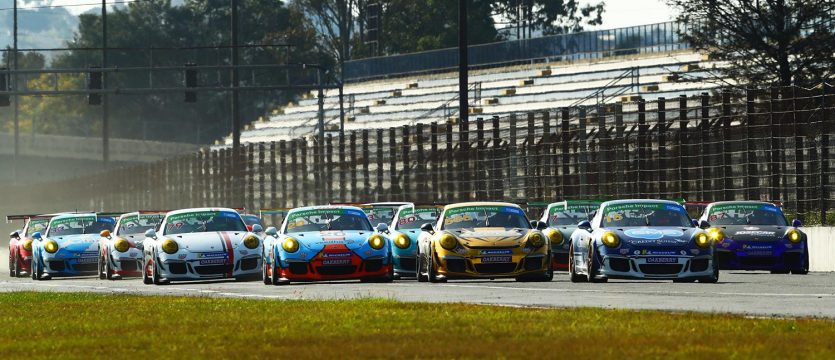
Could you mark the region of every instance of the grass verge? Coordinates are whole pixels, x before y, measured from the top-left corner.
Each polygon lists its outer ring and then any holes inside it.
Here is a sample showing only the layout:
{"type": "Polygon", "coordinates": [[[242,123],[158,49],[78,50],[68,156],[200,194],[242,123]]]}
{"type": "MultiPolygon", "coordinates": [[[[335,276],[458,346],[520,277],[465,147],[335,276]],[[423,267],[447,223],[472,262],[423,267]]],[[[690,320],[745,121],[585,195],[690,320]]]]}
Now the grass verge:
{"type": "Polygon", "coordinates": [[[272,301],[218,298],[104,295],[77,293],[17,292],[0,294],[0,353],[5,358],[153,358],[486,358],[637,358],[835,358],[835,321],[813,319],[756,319],[730,315],[580,308],[576,309],[536,309],[454,304],[409,303],[378,299],[335,301],[272,301]]]}

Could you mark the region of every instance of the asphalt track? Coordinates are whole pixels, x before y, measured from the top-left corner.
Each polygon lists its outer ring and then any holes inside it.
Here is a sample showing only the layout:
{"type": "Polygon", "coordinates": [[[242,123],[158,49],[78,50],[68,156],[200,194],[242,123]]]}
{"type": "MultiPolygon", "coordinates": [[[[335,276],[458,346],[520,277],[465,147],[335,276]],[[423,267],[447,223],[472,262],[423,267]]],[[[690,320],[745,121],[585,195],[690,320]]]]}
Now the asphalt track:
{"type": "Polygon", "coordinates": [[[443,284],[418,283],[410,279],[399,280],[389,284],[367,284],[356,281],[314,283],[298,283],[287,286],[268,286],[259,281],[244,282],[224,281],[196,282],[182,282],[159,286],[144,285],[140,279],[133,278],[115,281],[100,280],[96,277],[64,278],[36,282],[28,278],[9,278],[7,267],[7,254],[4,250],[0,259],[0,291],[49,291],[111,293],[121,294],[229,297],[263,299],[343,299],[377,297],[413,302],[458,302],[512,306],[568,308],[582,306],[606,308],[643,309],[732,313],[757,316],[800,317],[812,316],[816,317],[835,318],[835,273],[811,273],[807,275],[779,275],[762,272],[721,272],[719,284],[675,283],[668,281],[631,281],[611,280],[604,284],[570,283],[566,273],[557,273],[553,282],[544,283],[522,283],[511,280],[453,281],[443,284]]]}

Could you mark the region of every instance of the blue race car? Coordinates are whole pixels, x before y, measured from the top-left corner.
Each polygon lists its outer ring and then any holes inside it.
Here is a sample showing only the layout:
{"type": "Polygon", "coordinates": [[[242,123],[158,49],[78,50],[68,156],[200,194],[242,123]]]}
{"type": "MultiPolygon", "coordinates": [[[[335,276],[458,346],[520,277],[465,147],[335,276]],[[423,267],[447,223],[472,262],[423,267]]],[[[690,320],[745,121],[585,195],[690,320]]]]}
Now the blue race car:
{"type": "Polygon", "coordinates": [[[420,227],[426,223],[436,223],[443,206],[404,205],[399,208],[393,218],[389,227],[388,236],[393,245],[392,248],[394,267],[394,275],[397,280],[402,276],[415,277],[416,273],[417,245],[418,238],[421,233],[420,227]]]}
{"type": "Polygon", "coordinates": [[[113,216],[99,216],[94,213],[80,213],[78,214],[64,214],[53,217],[48,223],[45,235],[38,232],[33,234],[32,259],[32,268],[31,275],[33,280],[45,280],[57,276],[72,276],[94,274],[98,271],[100,233],[104,230],[113,231],[116,221],[113,216]]]}
{"type": "Polygon", "coordinates": [[[706,221],[698,225],[691,219],[682,205],[676,202],[660,200],[616,200],[602,203],[591,221],[582,221],[572,236],[570,244],[569,270],[571,282],[589,281],[594,282],[604,282],[611,278],[636,279],[668,279],[677,282],[696,281],[714,283],[718,281],[719,269],[714,259],[714,245],[705,229],[710,226],[706,221]]]}
{"type": "Polygon", "coordinates": [[[737,270],[765,270],[777,273],[807,274],[809,269],[809,258],[806,234],[799,230],[800,220],[794,220],[790,226],[780,207],[772,203],[755,201],[729,201],[708,204],[700,219],[709,222],[713,227],[707,231],[717,243],[716,256],[720,269],[737,270]]]}
{"type": "Polygon", "coordinates": [[[361,208],[350,206],[317,206],[292,209],[288,212],[280,231],[273,227],[266,229],[265,247],[262,256],[265,269],[262,273],[264,284],[283,285],[293,281],[314,281],[359,279],[363,281],[389,282],[393,280],[393,268],[390,241],[382,235],[388,230],[387,224],[380,224],[377,229],[372,228],[370,221],[361,208]]]}

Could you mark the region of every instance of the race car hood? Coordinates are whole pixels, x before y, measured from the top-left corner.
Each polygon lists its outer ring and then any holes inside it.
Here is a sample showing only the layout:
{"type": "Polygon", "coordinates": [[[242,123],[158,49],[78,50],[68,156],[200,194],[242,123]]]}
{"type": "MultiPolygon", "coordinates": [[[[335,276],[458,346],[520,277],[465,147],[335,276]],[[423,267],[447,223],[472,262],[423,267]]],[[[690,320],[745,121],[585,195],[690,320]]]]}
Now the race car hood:
{"type": "Polygon", "coordinates": [[[99,234],[81,234],[79,235],[68,235],[51,237],[43,240],[42,244],[49,240],[55,241],[59,246],[60,250],[72,252],[97,251],[98,247],[99,234]]]}
{"type": "MultiPolygon", "coordinates": [[[[689,243],[693,235],[698,229],[694,228],[670,227],[626,227],[614,229],[604,229],[607,231],[611,231],[619,236],[623,244],[634,246],[645,246],[649,245],[656,246],[680,246],[689,243]]],[[[604,233],[600,231],[600,236],[604,233]]]]}
{"type": "Polygon", "coordinates": [[[396,230],[399,232],[404,234],[409,237],[411,241],[417,241],[418,238],[422,230],[418,229],[410,229],[408,230],[396,230]]]}
{"type": "Polygon", "coordinates": [[[165,235],[164,238],[170,239],[176,241],[181,248],[195,253],[210,252],[227,251],[227,244],[231,244],[233,248],[237,247],[248,233],[246,232],[202,232],[200,233],[191,233],[171,235],[165,235]]]}
{"type": "Polygon", "coordinates": [[[344,245],[350,250],[355,250],[361,248],[367,241],[369,237],[375,233],[372,231],[314,231],[310,232],[292,233],[287,235],[296,239],[303,246],[314,251],[321,251],[327,245],[344,245]]]}
{"type": "Polygon", "coordinates": [[[459,239],[464,246],[471,247],[503,247],[518,246],[524,240],[530,229],[512,228],[472,228],[470,229],[465,229],[447,230],[459,239]]]}
{"type": "Polygon", "coordinates": [[[786,231],[790,228],[785,226],[765,225],[727,225],[723,226],[718,226],[723,232],[726,239],[748,241],[771,241],[780,240],[784,238],[786,231]]]}

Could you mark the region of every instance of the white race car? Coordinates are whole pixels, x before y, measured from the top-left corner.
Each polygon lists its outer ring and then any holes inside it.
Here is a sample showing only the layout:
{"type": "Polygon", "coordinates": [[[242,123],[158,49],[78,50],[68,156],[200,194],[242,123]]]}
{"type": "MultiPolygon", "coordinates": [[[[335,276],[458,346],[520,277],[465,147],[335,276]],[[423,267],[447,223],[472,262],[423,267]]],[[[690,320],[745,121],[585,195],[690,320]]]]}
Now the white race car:
{"type": "Polygon", "coordinates": [[[143,280],[145,284],[159,284],[177,280],[233,279],[240,280],[260,277],[262,266],[261,260],[262,246],[261,240],[253,233],[263,231],[260,225],[253,225],[253,232],[249,231],[237,210],[226,208],[195,208],[174,211],[167,213],[158,230],[152,229],[146,231],[143,246],[144,259],[143,280]]]}
{"type": "Polygon", "coordinates": [[[136,277],[142,275],[142,243],[144,239],[144,233],[148,230],[156,228],[163,219],[164,213],[156,212],[133,212],[119,216],[114,231],[104,230],[100,233],[101,237],[99,241],[99,275],[100,279],[117,280],[127,276],[136,277]]]}

